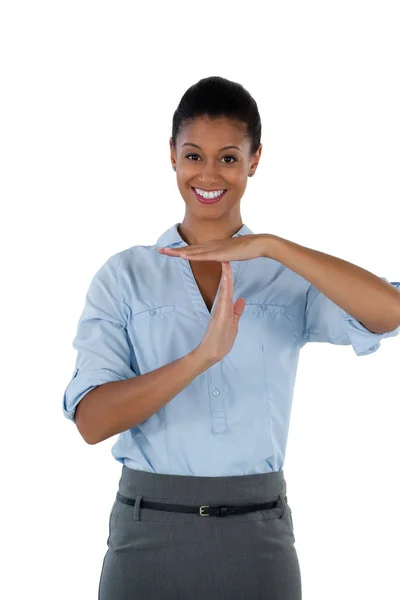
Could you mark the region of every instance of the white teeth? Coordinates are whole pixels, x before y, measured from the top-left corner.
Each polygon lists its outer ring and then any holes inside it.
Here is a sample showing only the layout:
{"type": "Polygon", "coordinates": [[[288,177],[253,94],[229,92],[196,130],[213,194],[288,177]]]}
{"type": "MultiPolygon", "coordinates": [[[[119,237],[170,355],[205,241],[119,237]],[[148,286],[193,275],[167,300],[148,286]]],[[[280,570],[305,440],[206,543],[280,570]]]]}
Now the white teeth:
{"type": "Polygon", "coordinates": [[[210,199],[215,198],[221,195],[225,190],[219,190],[215,192],[209,192],[202,190],[198,188],[194,188],[197,193],[203,197],[207,199],[210,199]]]}

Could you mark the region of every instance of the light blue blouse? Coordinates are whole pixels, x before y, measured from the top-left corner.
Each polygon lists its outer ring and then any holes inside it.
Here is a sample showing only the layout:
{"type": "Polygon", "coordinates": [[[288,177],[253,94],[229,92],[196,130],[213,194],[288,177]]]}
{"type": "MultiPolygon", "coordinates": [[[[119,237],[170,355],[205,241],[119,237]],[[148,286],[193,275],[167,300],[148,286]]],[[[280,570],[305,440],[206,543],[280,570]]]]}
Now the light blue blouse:
{"type": "MultiPolygon", "coordinates": [[[[383,334],[372,333],[295,272],[273,259],[262,257],[246,261],[231,261],[234,281],[234,300],[243,296],[247,302],[239,323],[238,333],[231,351],[220,361],[198,376],[184,389],[156,413],[136,426],[119,434],[111,450],[115,459],[130,468],[164,474],[204,476],[233,476],[283,470],[294,388],[300,349],[308,342],[324,342],[340,345],[351,345],[358,357],[376,352],[382,339],[398,335],[400,328],[383,334]]],[[[104,383],[131,378],[154,370],[187,354],[200,344],[211,316],[200,293],[188,260],[160,254],[156,248],[188,246],[181,237],[176,223],[162,234],[154,245],[136,245],[111,256],[98,270],[91,281],[72,345],[77,351],[75,368],[63,396],[63,410],[65,417],[74,421],[76,407],[87,392],[104,383]]],[[[254,233],[244,224],[232,237],[254,233]]],[[[400,282],[390,282],[399,290],[400,282]]]]}

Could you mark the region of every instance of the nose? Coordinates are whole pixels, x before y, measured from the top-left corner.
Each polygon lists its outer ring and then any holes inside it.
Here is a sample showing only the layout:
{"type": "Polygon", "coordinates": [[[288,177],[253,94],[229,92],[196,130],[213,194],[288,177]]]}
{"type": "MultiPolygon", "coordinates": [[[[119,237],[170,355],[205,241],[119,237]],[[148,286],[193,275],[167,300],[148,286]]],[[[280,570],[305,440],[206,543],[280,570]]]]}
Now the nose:
{"type": "Polygon", "coordinates": [[[219,165],[215,165],[215,164],[211,162],[207,163],[207,161],[200,169],[199,177],[199,181],[205,189],[218,189],[218,182],[220,182],[219,165]]]}

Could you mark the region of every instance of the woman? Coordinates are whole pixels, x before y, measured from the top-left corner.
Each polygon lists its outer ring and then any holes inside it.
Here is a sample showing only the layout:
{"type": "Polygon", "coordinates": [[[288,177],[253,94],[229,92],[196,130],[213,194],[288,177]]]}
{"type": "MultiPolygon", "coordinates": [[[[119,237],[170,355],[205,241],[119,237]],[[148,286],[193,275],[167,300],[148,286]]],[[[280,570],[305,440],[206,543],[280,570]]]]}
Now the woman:
{"type": "Polygon", "coordinates": [[[94,274],[73,345],[78,351],[75,371],[64,395],[63,411],[90,445],[119,434],[111,454],[123,465],[118,491],[110,513],[108,545],[99,582],[99,600],[156,599],[301,600],[301,577],[283,467],[299,350],[309,341],[352,345],[358,356],[375,352],[381,339],[398,334],[399,282],[390,283],[349,263],[294,244],[271,234],[255,234],[241,221],[240,204],[249,177],[255,174],[261,155],[261,124],[256,102],[242,86],[217,76],[201,80],[186,91],[174,115],[170,151],[179,190],[186,205],[184,220],[167,229],[152,246],[133,246],[114,255],[94,274]],[[350,268],[354,286],[343,285],[350,268]],[[361,300],[368,291],[371,301],[365,307],[361,300]],[[331,279],[324,278],[328,266],[331,279]]]}

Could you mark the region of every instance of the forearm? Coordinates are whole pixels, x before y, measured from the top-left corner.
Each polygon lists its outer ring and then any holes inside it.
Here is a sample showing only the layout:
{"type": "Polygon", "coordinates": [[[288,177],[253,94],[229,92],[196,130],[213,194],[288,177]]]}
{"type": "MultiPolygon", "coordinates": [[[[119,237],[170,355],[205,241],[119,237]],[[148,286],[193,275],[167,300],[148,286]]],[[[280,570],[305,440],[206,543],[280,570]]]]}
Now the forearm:
{"type": "Polygon", "coordinates": [[[88,444],[96,444],[121,432],[129,429],[153,415],[185,388],[195,378],[214,364],[206,358],[198,348],[186,355],[157,369],[130,379],[103,384],[93,389],[84,396],[78,405],[76,411],[75,422],[81,435],[88,444]]]}
{"type": "Polygon", "coordinates": [[[274,259],[297,273],[312,284],[337,305],[360,322],[368,329],[376,333],[384,333],[396,329],[400,324],[400,293],[396,288],[370,272],[349,262],[319,251],[305,247],[275,235],[265,234],[264,250],[262,255],[274,259]]]}

